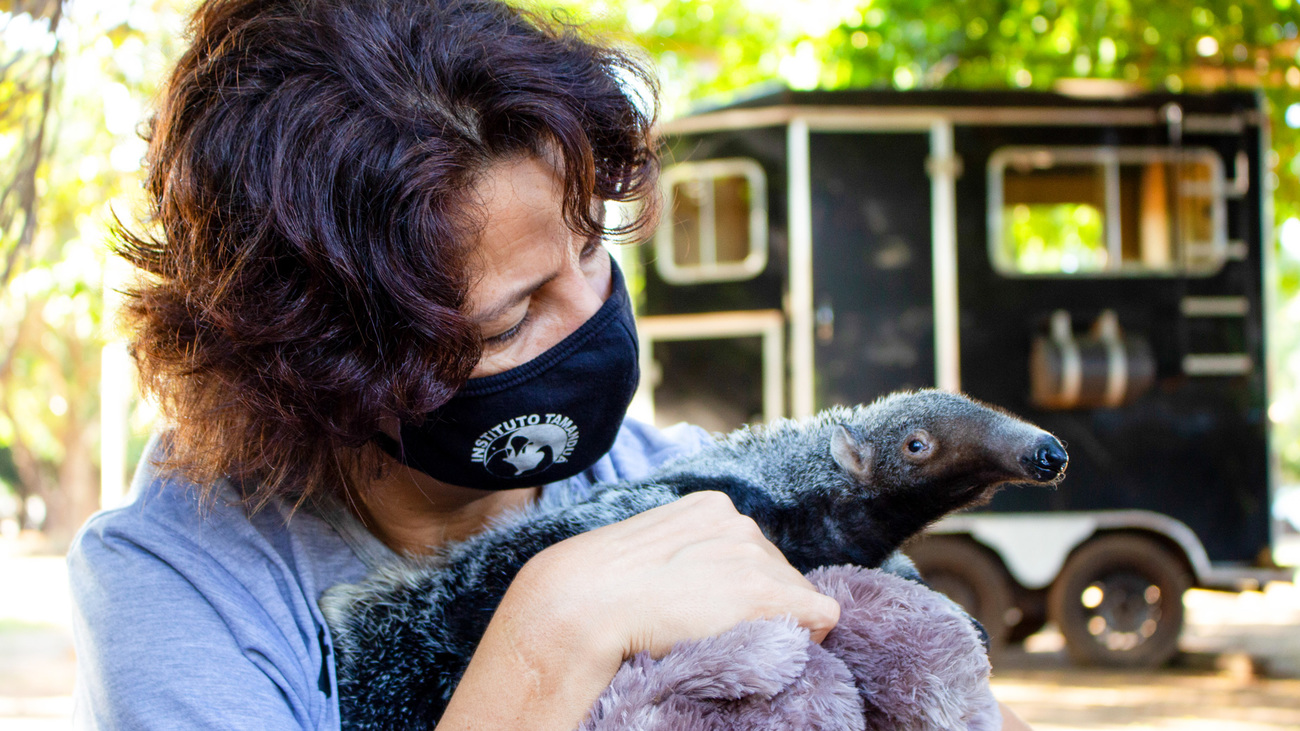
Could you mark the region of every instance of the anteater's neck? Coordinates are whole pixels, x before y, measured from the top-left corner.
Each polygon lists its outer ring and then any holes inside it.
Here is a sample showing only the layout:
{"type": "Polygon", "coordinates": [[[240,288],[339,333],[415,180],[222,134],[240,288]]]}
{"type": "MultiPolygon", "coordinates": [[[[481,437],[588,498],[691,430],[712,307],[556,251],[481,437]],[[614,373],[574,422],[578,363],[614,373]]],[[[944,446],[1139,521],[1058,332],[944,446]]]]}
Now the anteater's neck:
{"type": "Polygon", "coordinates": [[[844,564],[877,567],[906,540],[936,518],[932,511],[925,511],[889,495],[866,497],[859,491],[852,496],[845,490],[812,489],[787,492],[772,489],[753,480],[735,477],[680,473],[660,482],[682,495],[705,490],[715,490],[728,494],[738,511],[754,519],[768,538],[776,545],[795,568],[804,572],[820,566],[844,564]]]}
{"type": "Polygon", "coordinates": [[[790,506],[791,516],[782,521],[786,544],[778,543],[790,562],[799,570],[806,571],[818,566],[848,563],[871,568],[878,567],[907,540],[938,517],[932,507],[900,493],[878,493],[866,496],[860,486],[831,493],[807,495],[800,505],[790,506]]]}
{"type": "Polygon", "coordinates": [[[848,479],[839,475],[833,480],[808,478],[802,481],[787,482],[792,476],[781,476],[779,489],[763,483],[773,481],[755,477],[681,473],[661,482],[681,494],[713,489],[729,495],[739,512],[752,517],[797,570],[806,571],[825,565],[851,564],[876,568],[907,540],[943,516],[967,505],[970,491],[964,487],[928,485],[918,489],[866,487],[850,484],[848,479]]]}

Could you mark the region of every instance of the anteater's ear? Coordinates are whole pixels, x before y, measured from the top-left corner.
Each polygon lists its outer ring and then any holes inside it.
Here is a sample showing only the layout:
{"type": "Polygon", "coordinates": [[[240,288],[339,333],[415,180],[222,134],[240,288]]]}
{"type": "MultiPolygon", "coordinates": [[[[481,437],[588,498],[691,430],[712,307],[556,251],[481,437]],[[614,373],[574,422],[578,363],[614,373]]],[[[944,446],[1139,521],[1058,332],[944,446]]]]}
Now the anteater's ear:
{"type": "Polygon", "coordinates": [[[830,451],[832,457],[837,464],[860,483],[865,484],[870,483],[874,452],[873,446],[865,440],[859,441],[842,425],[837,425],[832,432],[830,451]]]}

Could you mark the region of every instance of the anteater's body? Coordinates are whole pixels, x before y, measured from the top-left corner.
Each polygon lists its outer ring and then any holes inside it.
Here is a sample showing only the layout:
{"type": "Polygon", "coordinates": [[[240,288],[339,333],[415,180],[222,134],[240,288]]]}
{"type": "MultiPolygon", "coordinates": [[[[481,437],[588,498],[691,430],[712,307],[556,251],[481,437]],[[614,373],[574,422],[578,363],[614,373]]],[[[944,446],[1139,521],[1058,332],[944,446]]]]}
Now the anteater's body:
{"type": "Polygon", "coordinates": [[[750,515],[796,568],[805,571],[821,565],[847,564],[879,568],[908,537],[949,512],[986,500],[995,487],[1011,481],[1055,482],[1062,475],[1067,455],[1052,435],[1004,413],[953,394],[925,391],[885,397],[866,407],[830,409],[807,421],[780,421],[767,427],[739,430],[706,450],[672,463],[642,480],[608,485],[583,502],[553,509],[524,511],[426,561],[395,566],[355,586],[336,587],[321,601],[336,637],[341,708],[345,724],[373,728],[407,726],[418,718],[432,727],[441,714],[510,581],[525,562],[547,546],[590,529],[616,522],[696,491],[715,490],[728,494],[740,512],[750,515]]]}

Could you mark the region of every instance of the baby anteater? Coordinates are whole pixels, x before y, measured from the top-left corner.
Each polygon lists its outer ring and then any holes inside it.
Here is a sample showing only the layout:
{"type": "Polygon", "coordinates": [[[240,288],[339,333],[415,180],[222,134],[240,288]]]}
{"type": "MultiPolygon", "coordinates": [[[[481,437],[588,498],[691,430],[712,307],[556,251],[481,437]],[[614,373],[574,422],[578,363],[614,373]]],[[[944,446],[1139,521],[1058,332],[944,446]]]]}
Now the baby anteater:
{"type": "Polygon", "coordinates": [[[556,508],[525,511],[429,559],[408,562],[377,573],[361,584],[335,587],[320,602],[334,633],[342,718],[349,728],[432,728],[442,712],[510,581],[529,558],[560,540],[667,503],[693,491],[714,490],[728,494],[739,511],[752,517],[797,570],[844,563],[877,568],[908,538],[949,512],[986,501],[998,486],[1010,482],[1056,482],[1062,477],[1068,455],[1053,436],[1004,412],[951,393],[929,390],[889,395],[866,407],[832,408],[804,421],[783,420],[765,427],[740,429],[707,449],[671,463],[643,480],[605,485],[584,501],[556,508]]]}

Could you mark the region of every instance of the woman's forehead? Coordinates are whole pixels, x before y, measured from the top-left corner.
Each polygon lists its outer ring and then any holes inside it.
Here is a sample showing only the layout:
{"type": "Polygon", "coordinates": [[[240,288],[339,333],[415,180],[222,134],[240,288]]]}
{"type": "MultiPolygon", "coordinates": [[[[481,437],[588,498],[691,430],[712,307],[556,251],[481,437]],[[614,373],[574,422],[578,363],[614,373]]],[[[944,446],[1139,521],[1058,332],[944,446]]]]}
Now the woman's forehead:
{"type": "Polygon", "coordinates": [[[489,167],[479,179],[474,191],[481,223],[470,259],[471,274],[468,310],[476,320],[488,319],[497,310],[509,308],[528,290],[559,270],[567,258],[574,255],[572,243],[575,236],[563,218],[563,173],[545,158],[529,156],[504,160],[489,167]]]}

